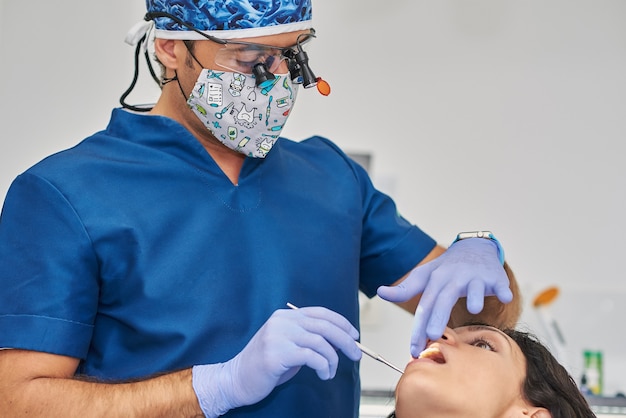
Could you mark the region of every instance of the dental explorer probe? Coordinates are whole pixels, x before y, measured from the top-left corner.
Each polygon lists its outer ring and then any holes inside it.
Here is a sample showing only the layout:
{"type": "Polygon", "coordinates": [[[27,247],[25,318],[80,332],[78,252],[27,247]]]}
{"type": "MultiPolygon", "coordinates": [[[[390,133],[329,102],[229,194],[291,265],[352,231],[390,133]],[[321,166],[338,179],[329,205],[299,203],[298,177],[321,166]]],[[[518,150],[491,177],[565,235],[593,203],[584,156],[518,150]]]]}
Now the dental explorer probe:
{"type": "MultiPolygon", "coordinates": [[[[405,373],[400,368],[394,365],[384,358],[379,354],[372,350],[366,347],[357,341],[355,341],[356,345],[362,352],[375,360],[380,362],[397,371],[402,374],[405,373]]],[[[299,308],[294,305],[288,302],[287,306],[292,309],[296,310],[299,308]]]]}

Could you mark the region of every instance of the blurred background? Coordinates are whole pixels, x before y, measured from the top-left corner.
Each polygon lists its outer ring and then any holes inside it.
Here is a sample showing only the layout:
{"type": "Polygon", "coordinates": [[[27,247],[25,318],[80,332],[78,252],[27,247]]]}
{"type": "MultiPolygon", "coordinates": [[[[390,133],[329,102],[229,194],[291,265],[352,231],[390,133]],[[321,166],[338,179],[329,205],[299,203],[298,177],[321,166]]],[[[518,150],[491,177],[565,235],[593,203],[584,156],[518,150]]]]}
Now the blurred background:
{"type": "MultiPolygon", "coordinates": [[[[491,229],[501,241],[526,298],[521,326],[531,330],[550,345],[555,321],[563,337],[556,349],[577,381],[582,376],[585,349],[603,352],[603,394],[610,396],[626,391],[626,357],[623,321],[626,316],[626,282],[622,263],[626,249],[626,168],[623,141],[626,137],[626,4],[623,0],[393,0],[381,3],[370,0],[314,0],[314,18],[318,36],[309,53],[313,70],[332,84],[329,98],[303,89],[284,135],[297,140],[316,134],[330,138],[350,153],[366,155],[375,185],[394,197],[402,214],[447,246],[461,230],[491,229]],[[557,297],[540,311],[532,306],[533,297],[553,285],[560,289],[557,297]]],[[[0,0],[0,127],[0,198],[16,175],[49,154],[71,146],[106,125],[113,107],[132,79],[134,48],[124,43],[126,32],[146,13],[143,0],[74,0],[42,1],[0,0]]],[[[363,343],[400,366],[407,362],[412,316],[380,300],[362,298],[363,343]]],[[[362,363],[362,386],[369,390],[393,390],[398,374],[367,358],[362,363]]],[[[130,103],[154,102],[159,92],[142,64],[138,90],[128,98],[130,103]]]]}

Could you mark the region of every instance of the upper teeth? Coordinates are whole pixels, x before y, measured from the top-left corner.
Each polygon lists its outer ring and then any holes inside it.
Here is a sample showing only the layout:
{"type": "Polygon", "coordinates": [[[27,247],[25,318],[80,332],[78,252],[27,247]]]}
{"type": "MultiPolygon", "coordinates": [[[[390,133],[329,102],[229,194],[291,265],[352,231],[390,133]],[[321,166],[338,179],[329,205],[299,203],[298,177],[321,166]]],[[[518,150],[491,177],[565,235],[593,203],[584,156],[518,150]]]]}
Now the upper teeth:
{"type": "Polygon", "coordinates": [[[440,351],[438,348],[434,347],[431,347],[427,348],[421,352],[418,358],[429,358],[435,356],[440,356],[440,351]]]}

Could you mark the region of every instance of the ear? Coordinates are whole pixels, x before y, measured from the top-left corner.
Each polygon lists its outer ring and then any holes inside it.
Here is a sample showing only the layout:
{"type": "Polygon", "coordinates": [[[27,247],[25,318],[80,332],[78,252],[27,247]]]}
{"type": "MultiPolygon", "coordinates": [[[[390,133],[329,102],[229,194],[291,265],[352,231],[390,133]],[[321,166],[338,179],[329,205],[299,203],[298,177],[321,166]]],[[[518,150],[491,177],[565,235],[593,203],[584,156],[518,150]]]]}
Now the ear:
{"type": "Polygon", "coordinates": [[[552,418],[552,416],[550,412],[546,409],[542,407],[533,407],[530,411],[529,409],[527,416],[531,418],[552,418]]]}
{"type": "Polygon", "coordinates": [[[178,69],[177,50],[176,46],[179,41],[167,39],[156,38],[154,42],[155,54],[160,62],[168,69],[178,69]]]}

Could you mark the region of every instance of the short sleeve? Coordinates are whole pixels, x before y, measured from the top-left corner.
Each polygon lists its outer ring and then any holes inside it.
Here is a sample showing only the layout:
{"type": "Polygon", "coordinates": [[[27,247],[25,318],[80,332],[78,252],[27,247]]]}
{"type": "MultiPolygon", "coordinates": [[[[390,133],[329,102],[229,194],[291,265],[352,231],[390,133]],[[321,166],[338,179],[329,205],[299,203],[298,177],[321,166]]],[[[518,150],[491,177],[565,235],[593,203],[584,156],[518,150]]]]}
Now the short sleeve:
{"type": "Polygon", "coordinates": [[[436,245],[436,241],[418,227],[408,221],[399,213],[395,203],[389,196],[375,189],[366,173],[361,172],[360,176],[363,189],[364,208],[363,229],[361,257],[361,290],[369,297],[376,295],[376,289],[381,285],[389,285],[401,278],[425,258],[436,245]]]}
{"type": "Polygon", "coordinates": [[[84,359],[89,347],[98,300],[98,264],[87,233],[78,215],[60,191],[44,179],[27,172],[16,179],[9,189],[0,217],[0,327],[0,348],[17,348],[54,353],[84,359]]]}

